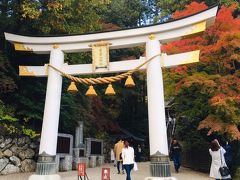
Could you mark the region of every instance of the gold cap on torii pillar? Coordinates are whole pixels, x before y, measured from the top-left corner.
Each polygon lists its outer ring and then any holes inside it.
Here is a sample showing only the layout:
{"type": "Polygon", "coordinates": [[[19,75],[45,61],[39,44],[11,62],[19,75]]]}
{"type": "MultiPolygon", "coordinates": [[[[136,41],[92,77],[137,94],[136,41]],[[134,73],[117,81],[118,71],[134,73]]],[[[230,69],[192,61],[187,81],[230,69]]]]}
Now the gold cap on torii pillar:
{"type": "Polygon", "coordinates": [[[155,34],[151,34],[147,37],[151,40],[154,40],[156,38],[155,34]]]}
{"type": "Polygon", "coordinates": [[[53,48],[55,49],[59,48],[59,44],[55,44],[57,43],[53,44],[53,48]]]}

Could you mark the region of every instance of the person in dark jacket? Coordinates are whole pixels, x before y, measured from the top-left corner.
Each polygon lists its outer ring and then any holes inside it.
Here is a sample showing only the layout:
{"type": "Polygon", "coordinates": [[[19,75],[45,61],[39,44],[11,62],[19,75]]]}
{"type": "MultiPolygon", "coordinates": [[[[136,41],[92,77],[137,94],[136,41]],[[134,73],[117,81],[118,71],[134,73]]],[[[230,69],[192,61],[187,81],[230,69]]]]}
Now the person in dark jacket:
{"type": "Polygon", "coordinates": [[[140,162],[141,160],[141,156],[142,150],[141,145],[138,144],[138,145],[135,151],[136,153],[135,152],[136,156],[135,158],[136,162],[140,162]]]}
{"type": "Polygon", "coordinates": [[[174,165],[176,173],[180,172],[179,171],[179,169],[181,165],[181,159],[180,159],[182,148],[180,144],[178,143],[176,139],[173,139],[171,144],[170,151],[170,157],[171,155],[173,162],[174,160],[174,165]]]}
{"type": "Polygon", "coordinates": [[[231,173],[232,171],[232,162],[233,156],[232,158],[233,154],[231,145],[229,145],[228,141],[226,141],[224,146],[222,147],[225,149],[226,153],[224,155],[225,161],[230,171],[231,173]]]}

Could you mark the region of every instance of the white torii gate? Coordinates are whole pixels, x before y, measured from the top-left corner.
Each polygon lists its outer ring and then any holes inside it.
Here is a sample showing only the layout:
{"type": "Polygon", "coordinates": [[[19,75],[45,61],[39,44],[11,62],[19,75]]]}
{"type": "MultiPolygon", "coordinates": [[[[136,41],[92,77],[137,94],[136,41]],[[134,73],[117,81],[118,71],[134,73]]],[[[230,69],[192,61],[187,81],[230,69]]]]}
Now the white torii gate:
{"type": "MultiPolygon", "coordinates": [[[[31,37],[5,33],[6,39],[15,45],[15,49],[21,51],[31,51],[40,54],[50,54],[49,64],[68,74],[75,75],[93,74],[122,72],[130,70],[141,64],[152,57],[161,53],[161,43],[169,42],[196,33],[203,31],[214,22],[218,7],[216,6],[191,16],[177,20],[160,24],[130,29],[119,30],[107,32],[85,34],[80,35],[53,37],[31,37]],[[70,65],[64,63],[64,53],[69,53],[91,51],[90,45],[99,41],[106,41],[111,43],[110,49],[127,48],[146,44],[146,58],[142,57],[137,60],[131,60],[115,62],[109,62],[109,69],[97,69],[94,73],[92,69],[92,64],[70,65]]],[[[62,83],[62,77],[60,73],[46,66],[19,66],[21,76],[35,76],[39,77],[44,76],[48,77],[46,96],[40,145],[38,165],[37,168],[37,175],[33,175],[28,179],[60,179],[60,176],[56,175],[54,171],[54,158],[56,154],[57,138],[61,97],[62,83]]],[[[169,56],[165,54],[156,57],[141,69],[147,71],[147,87],[148,103],[149,125],[150,151],[151,156],[158,152],[167,156],[168,152],[164,100],[163,84],[162,71],[161,67],[170,67],[199,61],[199,51],[194,51],[190,52],[184,53],[169,56]]],[[[170,176],[170,172],[162,177],[170,176]]]]}

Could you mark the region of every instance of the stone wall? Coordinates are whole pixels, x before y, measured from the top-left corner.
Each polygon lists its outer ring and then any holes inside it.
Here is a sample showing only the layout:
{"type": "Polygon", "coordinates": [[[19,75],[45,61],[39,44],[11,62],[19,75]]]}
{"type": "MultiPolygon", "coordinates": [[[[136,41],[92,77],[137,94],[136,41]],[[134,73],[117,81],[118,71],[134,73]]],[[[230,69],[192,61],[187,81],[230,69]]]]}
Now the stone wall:
{"type": "Polygon", "coordinates": [[[2,136],[0,136],[0,175],[4,175],[13,173],[24,172],[31,172],[35,171],[36,165],[36,157],[38,154],[39,141],[34,141],[32,140],[28,137],[10,138],[6,138],[2,136]]]}

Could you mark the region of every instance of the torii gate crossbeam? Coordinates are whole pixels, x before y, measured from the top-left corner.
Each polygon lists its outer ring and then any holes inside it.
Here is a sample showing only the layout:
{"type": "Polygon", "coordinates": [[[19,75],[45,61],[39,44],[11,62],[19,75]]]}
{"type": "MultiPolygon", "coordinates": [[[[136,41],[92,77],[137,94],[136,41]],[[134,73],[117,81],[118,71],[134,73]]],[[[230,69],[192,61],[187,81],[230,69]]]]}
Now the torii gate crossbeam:
{"type": "MultiPolygon", "coordinates": [[[[204,31],[209,26],[214,22],[218,7],[216,6],[191,16],[166,23],[143,27],[106,32],[81,35],[54,37],[31,37],[5,33],[6,40],[14,43],[16,50],[23,51],[31,51],[42,54],[50,54],[50,59],[49,63],[53,66],[69,74],[91,74],[90,65],[70,65],[64,64],[64,53],[69,53],[86,51],[90,51],[90,45],[98,41],[106,41],[110,43],[110,49],[114,49],[131,47],[146,44],[146,60],[154,56],[161,53],[161,46],[160,42],[169,42],[186,36],[204,31]],[[84,70],[84,73],[81,73],[79,69],[84,70]]],[[[61,96],[62,77],[60,73],[49,67],[46,73],[46,66],[40,67],[20,66],[20,75],[31,76],[48,76],[46,97],[40,146],[39,157],[37,168],[37,175],[30,176],[29,180],[44,180],[49,179],[56,180],[61,179],[60,176],[56,175],[54,170],[55,166],[55,161],[57,137],[61,96]]],[[[161,67],[170,66],[193,62],[197,62],[199,57],[199,51],[191,52],[168,56],[157,56],[144,67],[142,69],[146,68],[147,74],[147,86],[148,103],[149,125],[150,155],[153,156],[158,152],[167,157],[168,153],[164,100],[163,83],[161,67]],[[172,60],[167,60],[169,56],[172,60]]],[[[114,62],[110,63],[110,70],[101,70],[95,73],[103,73],[124,71],[144,61],[144,58],[139,60],[120,62],[114,62]]],[[[168,161],[164,163],[156,165],[156,162],[151,162],[152,177],[170,177],[170,169],[168,161]]]]}
{"type": "Polygon", "coordinates": [[[8,33],[4,33],[7,40],[15,44],[16,50],[31,51],[41,54],[49,54],[53,48],[52,44],[58,44],[60,49],[66,53],[78,52],[87,51],[91,51],[91,47],[89,45],[97,41],[107,41],[113,44],[109,47],[112,49],[126,48],[133,47],[145,44],[148,40],[148,34],[155,34],[155,39],[161,41],[161,43],[169,42],[180,38],[186,36],[196,33],[204,31],[206,27],[207,27],[213,24],[218,7],[214,5],[214,7],[193,15],[177,20],[159,24],[142,27],[119,30],[106,32],[97,33],[93,33],[78,35],[65,36],[51,37],[36,37],[22,36],[8,33]]]}

